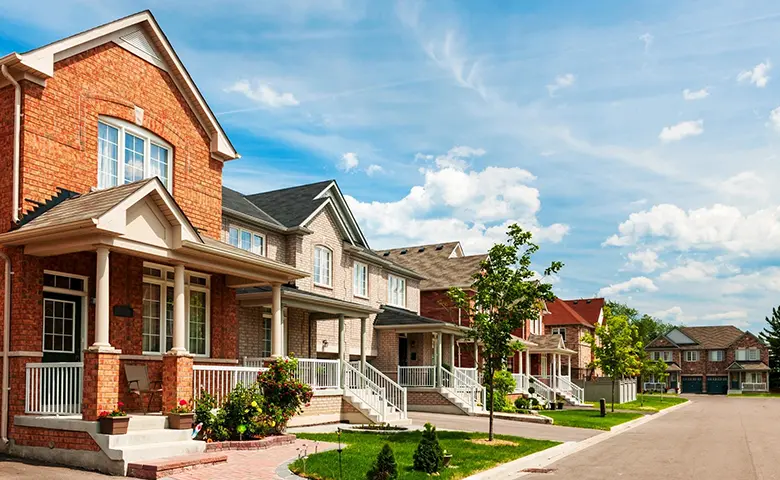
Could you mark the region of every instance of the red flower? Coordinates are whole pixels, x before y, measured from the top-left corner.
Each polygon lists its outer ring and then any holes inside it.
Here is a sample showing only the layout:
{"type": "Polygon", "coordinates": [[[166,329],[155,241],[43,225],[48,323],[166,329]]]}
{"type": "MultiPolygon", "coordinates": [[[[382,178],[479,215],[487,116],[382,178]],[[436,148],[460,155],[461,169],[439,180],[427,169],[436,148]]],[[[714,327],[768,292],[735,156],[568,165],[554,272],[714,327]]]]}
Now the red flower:
{"type": "Polygon", "coordinates": [[[179,401],[179,405],[182,406],[183,406],[187,405],[188,402],[186,400],[182,399],[179,401]]]}
{"type": "Polygon", "coordinates": [[[101,418],[106,417],[110,414],[109,413],[108,411],[101,411],[99,414],[100,419],[101,418]]]}
{"type": "Polygon", "coordinates": [[[124,408],[124,403],[120,401],[120,402],[117,403],[118,408],[120,408],[120,410],[123,406],[124,408]]]}

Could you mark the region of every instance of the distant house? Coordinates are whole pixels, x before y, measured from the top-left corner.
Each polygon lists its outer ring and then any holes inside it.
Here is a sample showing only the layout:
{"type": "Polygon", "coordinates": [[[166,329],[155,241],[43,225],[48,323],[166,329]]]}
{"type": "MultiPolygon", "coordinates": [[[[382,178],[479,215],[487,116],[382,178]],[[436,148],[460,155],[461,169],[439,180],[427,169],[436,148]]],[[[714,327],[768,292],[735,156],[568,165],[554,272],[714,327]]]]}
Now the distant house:
{"type": "Polygon", "coordinates": [[[757,337],[736,327],[728,325],[720,326],[680,327],[656,338],[646,348],[652,358],[666,360],[668,377],[662,384],[652,377],[645,385],[645,389],[657,388],[659,384],[666,388],[677,389],[683,393],[706,393],[715,394],[738,393],[753,391],[768,391],[769,354],[767,346],[757,337]]]}
{"type": "Polygon", "coordinates": [[[603,299],[575,300],[565,300],[557,299],[552,302],[547,303],[547,309],[549,313],[543,316],[544,332],[549,335],[560,335],[567,349],[575,352],[571,357],[571,380],[583,380],[590,376],[588,366],[593,360],[592,348],[585,340],[585,334],[594,334],[595,326],[601,322],[603,318],[599,305],[603,305],[603,299]],[[587,320],[582,314],[588,315],[587,320]]]}

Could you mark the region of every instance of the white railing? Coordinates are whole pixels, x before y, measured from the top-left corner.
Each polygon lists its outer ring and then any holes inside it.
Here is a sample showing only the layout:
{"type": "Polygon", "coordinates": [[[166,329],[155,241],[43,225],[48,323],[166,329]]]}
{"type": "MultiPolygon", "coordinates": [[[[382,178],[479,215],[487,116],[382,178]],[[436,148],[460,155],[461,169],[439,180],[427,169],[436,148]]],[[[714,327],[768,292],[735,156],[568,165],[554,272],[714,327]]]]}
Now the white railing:
{"type": "Polygon", "coordinates": [[[380,387],[384,388],[388,403],[400,414],[402,419],[407,418],[407,390],[370,364],[366,362],[361,369],[361,361],[355,361],[350,364],[358,370],[370,380],[380,387]]]}
{"type": "Polygon", "coordinates": [[[584,389],[578,386],[570,381],[570,377],[566,376],[556,377],[556,386],[558,391],[565,395],[563,396],[569,395],[572,397],[580,404],[584,403],[584,389]]]}
{"type": "Polygon", "coordinates": [[[521,393],[525,394],[528,393],[529,379],[527,375],[523,373],[513,373],[512,375],[515,380],[516,384],[515,389],[513,393],[521,393]]]}
{"type": "Polygon", "coordinates": [[[217,404],[221,405],[225,400],[231,391],[240,383],[248,386],[256,382],[260,373],[268,369],[265,368],[242,366],[225,366],[193,365],[193,398],[197,399],[203,391],[215,397],[217,404]]]}
{"type": "Polygon", "coordinates": [[[554,390],[540,380],[538,377],[530,376],[529,379],[529,394],[530,392],[530,388],[534,388],[534,392],[532,395],[549,403],[555,401],[555,394],[554,390]]]}
{"type": "Polygon", "coordinates": [[[749,392],[767,391],[767,383],[742,383],[742,391],[749,392]]]}
{"type": "Polygon", "coordinates": [[[246,355],[243,359],[243,366],[248,367],[264,368],[264,363],[266,359],[262,357],[246,357],[246,355]]]}
{"type": "Polygon", "coordinates": [[[48,363],[26,364],[25,414],[51,415],[81,415],[83,363],[79,362],[63,362],[61,363],[48,363]]]}
{"type": "Polygon", "coordinates": [[[387,410],[388,404],[385,389],[376,384],[354,367],[345,361],[340,360],[344,373],[344,390],[345,394],[350,394],[356,397],[377,414],[380,423],[387,421],[387,410]]]}
{"type": "Polygon", "coordinates": [[[643,385],[643,390],[650,392],[662,392],[662,393],[666,391],[666,384],[661,382],[645,382],[643,385]]]}
{"type": "Polygon", "coordinates": [[[310,385],[314,389],[339,389],[339,360],[312,359],[302,358],[298,358],[295,374],[296,379],[303,383],[310,385]]]}
{"type": "Polygon", "coordinates": [[[473,379],[475,382],[480,383],[480,380],[478,370],[475,368],[454,367],[452,372],[457,372],[473,379]]]}
{"type": "Polygon", "coordinates": [[[408,387],[436,387],[436,366],[398,366],[398,382],[401,386],[408,387]]]}
{"type": "Polygon", "coordinates": [[[463,372],[457,371],[451,372],[442,368],[442,388],[443,388],[458,398],[468,406],[471,412],[475,411],[480,407],[484,408],[486,401],[486,391],[484,387],[478,383],[474,378],[463,372]]]}

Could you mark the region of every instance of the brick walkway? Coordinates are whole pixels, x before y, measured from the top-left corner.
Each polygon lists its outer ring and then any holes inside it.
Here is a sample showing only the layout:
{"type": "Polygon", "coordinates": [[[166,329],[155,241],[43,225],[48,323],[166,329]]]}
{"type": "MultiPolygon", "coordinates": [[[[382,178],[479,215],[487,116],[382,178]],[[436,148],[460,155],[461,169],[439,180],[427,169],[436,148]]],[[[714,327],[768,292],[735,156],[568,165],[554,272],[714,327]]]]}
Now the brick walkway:
{"type": "MultiPolygon", "coordinates": [[[[269,480],[281,478],[276,474],[277,468],[291,459],[297,458],[303,446],[307,446],[307,451],[310,455],[314,453],[314,442],[310,440],[296,440],[294,443],[257,451],[232,451],[222,452],[228,455],[228,460],[226,464],[200,468],[166,477],[173,480],[269,480]]],[[[317,447],[319,452],[336,448],[336,444],[324,443],[320,442],[317,447]]]]}

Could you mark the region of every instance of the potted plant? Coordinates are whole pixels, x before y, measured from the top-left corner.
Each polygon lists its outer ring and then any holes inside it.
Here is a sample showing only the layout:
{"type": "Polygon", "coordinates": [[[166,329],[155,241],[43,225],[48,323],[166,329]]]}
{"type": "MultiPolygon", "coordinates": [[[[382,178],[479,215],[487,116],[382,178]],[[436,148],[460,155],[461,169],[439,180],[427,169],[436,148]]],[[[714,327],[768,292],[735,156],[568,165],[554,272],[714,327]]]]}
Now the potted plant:
{"type": "Polygon", "coordinates": [[[564,400],[561,396],[557,396],[556,401],[557,399],[557,404],[558,410],[563,410],[564,406],[564,400]]]}
{"type": "Polygon", "coordinates": [[[445,449],[446,450],[443,450],[442,462],[442,466],[446,468],[450,463],[452,458],[452,454],[450,453],[445,449]]]}
{"type": "Polygon", "coordinates": [[[171,410],[168,415],[168,425],[170,429],[188,429],[192,428],[194,418],[194,414],[190,403],[183,399],[181,399],[176,407],[171,410]]]}
{"type": "Polygon", "coordinates": [[[100,411],[98,420],[100,428],[100,432],[103,434],[116,435],[127,433],[129,418],[123,409],[124,405],[122,402],[118,402],[116,408],[111,411],[100,411]]]}

